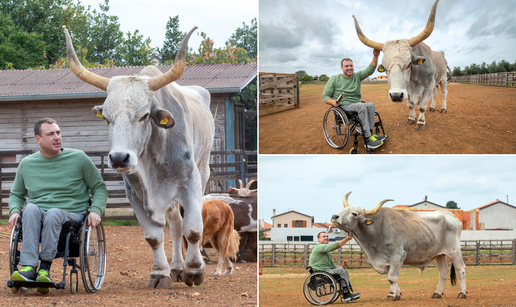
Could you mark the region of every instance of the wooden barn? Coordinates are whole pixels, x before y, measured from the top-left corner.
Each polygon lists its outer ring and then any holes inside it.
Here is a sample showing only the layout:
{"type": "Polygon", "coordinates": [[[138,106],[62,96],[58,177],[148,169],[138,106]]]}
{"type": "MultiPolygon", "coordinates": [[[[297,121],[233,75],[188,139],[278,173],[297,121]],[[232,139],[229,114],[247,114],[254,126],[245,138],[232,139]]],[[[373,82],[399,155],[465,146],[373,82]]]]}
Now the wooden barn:
{"type": "MultiPolygon", "coordinates": [[[[34,138],[33,125],[40,118],[49,117],[56,120],[61,129],[63,140],[63,147],[75,148],[85,151],[99,167],[107,183],[109,176],[115,177],[113,185],[120,186],[120,176],[114,173],[110,175],[103,157],[110,149],[107,126],[104,121],[94,116],[91,110],[94,106],[102,105],[106,97],[106,92],[80,80],[67,68],[57,70],[26,70],[0,71],[0,146],[1,166],[0,184],[3,206],[7,202],[9,187],[13,170],[6,163],[18,163],[25,155],[38,151],[39,147],[34,138]]],[[[234,93],[238,93],[257,77],[257,63],[242,64],[188,65],[180,79],[175,82],[183,86],[197,85],[205,88],[211,93],[211,110],[215,120],[215,137],[211,158],[212,176],[208,192],[227,192],[230,185],[235,186],[235,179],[247,176],[242,161],[246,161],[244,153],[245,134],[244,121],[245,111],[243,105],[234,104],[229,97],[234,93]]],[[[121,75],[137,75],[144,67],[89,68],[93,73],[109,78],[121,75]]],[[[163,72],[169,70],[171,66],[157,66],[163,72]]],[[[247,180],[256,179],[256,175],[251,175],[247,180]]]]}

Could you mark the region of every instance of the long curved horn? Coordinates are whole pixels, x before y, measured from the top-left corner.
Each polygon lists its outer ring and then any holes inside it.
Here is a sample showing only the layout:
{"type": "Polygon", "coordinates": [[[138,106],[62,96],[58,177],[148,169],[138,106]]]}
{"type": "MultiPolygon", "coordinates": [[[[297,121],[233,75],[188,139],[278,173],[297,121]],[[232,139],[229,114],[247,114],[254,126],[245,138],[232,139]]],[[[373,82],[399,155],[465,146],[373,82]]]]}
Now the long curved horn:
{"type": "Polygon", "coordinates": [[[350,207],[347,200],[349,196],[352,192],[351,190],[350,192],[346,194],[343,200],[343,205],[345,208],[350,207]]]}
{"type": "Polygon", "coordinates": [[[426,26],[424,30],[418,35],[414,37],[409,40],[410,47],[414,47],[415,46],[430,36],[433,30],[435,24],[435,20],[436,8],[439,1],[440,0],[436,0],[433,6],[426,26]]]}
{"type": "Polygon", "coordinates": [[[374,209],[370,210],[364,210],[364,214],[367,215],[373,215],[377,213],[379,211],[383,204],[389,201],[395,201],[391,199],[386,199],[388,200],[384,200],[377,205],[374,209]]]}
{"type": "Polygon", "coordinates": [[[90,72],[84,68],[78,59],[76,54],[69,34],[66,26],[62,26],[65,33],[67,53],[68,60],[71,71],[81,80],[105,91],[106,91],[110,79],[105,77],[100,76],[90,72]]]}
{"type": "Polygon", "coordinates": [[[357,20],[354,15],[352,17],[354,18],[355,26],[357,34],[361,42],[367,46],[368,46],[375,49],[382,50],[383,50],[384,45],[383,43],[379,43],[368,39],[363,33],[359,25],[357,20]]]}
{"type": "Polygon", "coordinates": [[[186,63],[186,54],[188,46],[188,41],[191,35],[198,27],[196,25],[190,32],[186,34],[180,46],[175,59],[174,60],[174,64],[172,68],[162,75],[153,78],[148,81],[148,85],[150,90],[155,91],[170,83],[175,81],[180,78],[184,70],[186,63]]]}

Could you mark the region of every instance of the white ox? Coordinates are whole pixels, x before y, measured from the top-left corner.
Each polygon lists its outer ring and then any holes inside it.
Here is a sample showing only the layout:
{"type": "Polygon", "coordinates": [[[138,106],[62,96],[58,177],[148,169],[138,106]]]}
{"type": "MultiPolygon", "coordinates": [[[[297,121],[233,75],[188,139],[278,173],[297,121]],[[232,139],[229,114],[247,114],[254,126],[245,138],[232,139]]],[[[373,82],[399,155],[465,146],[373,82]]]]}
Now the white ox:
{"type": "Polygon", "coordinates": [[[378,71],[387,73],[389,87],[389,99],[394,102],[401,102],[406,100],[410,111],[407,124],[416,124],[416,116],[415,105],[419,106],[419,115],[416,126],[416,130],[424,130],[426,126],[425,113],[430,97],[432,97],[432,103],[429,111],[434,111],[437,97],[437,86],[441,85],[442,100],[441,113],[447,113],[446,99],[447,95],[447,62],[442,51],[434,51],[422,41],[429,37],[434,29],[436,8],[439,0],[436,0],[431,11],[426,27],[420,34],[408,40],[404,39],[390,41],[379,43],[369,40],[363,33],[355,17],[353,16],[358,37],[367,46],[383,51],[382,64],[378,66],[378,71]]]}
{"type": "Polygon", "coordinates": [[[432,212],[412,212],[408,210],[398,210],[390,208],[380,208],[384,203],[391,200],[385,200],[381,202],[372,210],[366,210],[361,207],[349,207],[348,200],[349,192],[343,199],[344,209],[332,216],[331,221],[334,226],[352,234],[355,240],[366,254],[368,263],[380,274],[384,274],[391,285],[389,294],[385,300],[399,300],[402,296],[397,282],[402,265],[409,265],[417,267],[423,272],[430,263],[435,260],[439,272],[440,280],[436,291],[432,297],[441,299],[449,270],[446,261],[446,256],[452,259],[450,278],[453,286],[456,282],[456,268],[460,281],[460,292],[457,298],[466,298],[466,274],[465,265],[462,258],[460,244],[460,237],[462,229],[462,224],[451,212],[439,210],[432,212]]]}
{"type": "Polygon", "coordinates": [[[213,118],[209,108],[210,95],[206,89],[194,86],[183,87],[171,82],[178,79],[184,71],[186,52],[189,38],[196,27],[185,36],[178,52],[174,66],[164,74],[152,65],[143,69],[139,76],[118,76],[110,79],[96,75],[84,69],[78,60],[68,33],[65,27],[68,58],[71,70],[82,80],[108,92],[104,105],[92,108],[97,117],[107,120],[111,148],[108,157],[108,165],[123,175],[127,196],[142,228],[146,239],[153,251],[154,262],[147,287],[168,288],[171,282],[182,280],[189,286],[202,284],[205,266],[201,256],[198,243],[204,230],[201,213],[203,193],[206,183],[209,178],[209,156],[214,134],[213,118]],[[173,245],[173,254],[170,267],[165,256],[163,227],[168,222],[173,245]],[[183,234],[189,242],[185,260],[183,260],[181,244],[183,234]],[[180,207],[184,208],[184,220],[180,214],[180,207]]]}

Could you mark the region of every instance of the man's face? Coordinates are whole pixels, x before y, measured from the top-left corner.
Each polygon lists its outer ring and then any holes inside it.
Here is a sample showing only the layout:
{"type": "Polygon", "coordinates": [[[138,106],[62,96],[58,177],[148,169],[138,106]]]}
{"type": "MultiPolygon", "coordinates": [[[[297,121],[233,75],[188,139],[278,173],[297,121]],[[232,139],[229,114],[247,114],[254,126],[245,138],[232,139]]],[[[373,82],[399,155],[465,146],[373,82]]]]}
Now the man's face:
{"type": "Polygon", "coordinates": [[[43,123],[41,126],[41,135],[36,135],[35,137],[37,142],[40,146],[41,152],[43,156],[48,157],[52,157],[60,153],[61,143],[61,135],[60,130],[57,124],[53,124],[43,123]]]}
{"type": "Polygon", "coordinates": [[[351,78],[354,71],[353,62],[351,61],[346,61],[346,60],[342,62],[341,68],[345,77],[347,78],[351,78]]]}
{"type": "Polygon", "coordinates": [[[329,238],[327,234],[325,233],[321,233],[318,238],[318,242],[320,243],[327,244],[329,242],[329,238]]]}

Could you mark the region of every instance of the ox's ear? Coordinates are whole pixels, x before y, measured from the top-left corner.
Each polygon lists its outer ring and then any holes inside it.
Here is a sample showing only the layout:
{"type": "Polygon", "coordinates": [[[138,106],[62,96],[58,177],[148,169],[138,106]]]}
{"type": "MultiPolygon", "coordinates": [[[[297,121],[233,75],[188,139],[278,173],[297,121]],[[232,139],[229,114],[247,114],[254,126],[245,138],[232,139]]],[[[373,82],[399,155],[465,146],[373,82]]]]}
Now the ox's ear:
{"type": "Polygon", "coordinates": [[[168,111],[160,108],[156,108],[152,110],[152,112],[151,116],[153,120],[155,125],[158,127],[166,129],[171,128],[174,126],[175,122],[173,118],[171,113],[168,111]]]}
{"type": "Polygon", "coordinates": [[[414,56],[412,59],[412,64],[417,65],[423,64],[426,60],[426,58],[422,56],[414,56]]]}
{"type": "Polygon", "coordinates": [[[377,70],[379,71],[377,72],[383,72],[381,73],[385,72],[385,69],[383,65],[381,64],[379,65],[377,70]]]}
{"type": "Polygon", "coordinates": [[[367,218],[363,217],[360,220],[360,221],[363,225],[368,226],[372,224],[373,224],[373,220],[371,218],[367,218]]]}
{"type": "Polygon", "coordinates": [[[103,108],[101,107],[103,106],[95,106],[92,110],[92,111],[94,114],[96,116],[102,119],[106,119],[105,118],[102,113],[103,108]]]}

